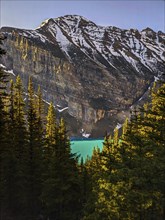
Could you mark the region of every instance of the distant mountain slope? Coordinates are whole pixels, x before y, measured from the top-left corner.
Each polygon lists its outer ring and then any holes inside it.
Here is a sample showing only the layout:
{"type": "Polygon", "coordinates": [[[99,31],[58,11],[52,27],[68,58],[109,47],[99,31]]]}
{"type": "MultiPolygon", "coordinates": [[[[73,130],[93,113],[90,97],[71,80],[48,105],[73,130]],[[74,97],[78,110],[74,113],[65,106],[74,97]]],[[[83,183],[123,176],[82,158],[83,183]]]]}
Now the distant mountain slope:
{"type": "Polygon", "coordinates": [[[162,75],[164,71],[165,53],[165,34],[159,30],[158,34],[149,28],[139,31],[134,29],[126,30],[110,26],[107,27],[99,26],[83,17],[76,15],[67,15],[67,16],[46,20],[35,30],[28,30],[6,27],[1,28],[1,32],[7,36],[4,46],[7,51],[7,55],[0,61],[8,69],[13,70],[15,74],[20,74],[26,88],[29,75],[33,77],[35,88],[40,84],[43,92],[44,98],[48,102],[53,101],[56,106],[66,110],[59,114],[63,114],[70,123],[71,134],[78,136],[82,134],[82,130],[87,133],[92,133],[93,136],[99,136],[104,135],[106,131],[112,130],[117,123],[122,123],[129,111],[130,106],[137,102],[145,93],[153,81],[162,75]]]}

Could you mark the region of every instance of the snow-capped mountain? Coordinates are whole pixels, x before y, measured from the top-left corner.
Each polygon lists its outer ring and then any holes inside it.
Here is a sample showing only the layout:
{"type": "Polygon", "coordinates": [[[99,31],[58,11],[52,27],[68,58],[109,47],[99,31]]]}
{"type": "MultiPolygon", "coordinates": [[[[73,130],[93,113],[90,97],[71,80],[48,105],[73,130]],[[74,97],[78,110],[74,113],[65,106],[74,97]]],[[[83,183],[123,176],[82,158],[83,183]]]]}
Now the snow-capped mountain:
{"type": "Polygon", "coordinates": [[[53,19],[49,19],[43,22],[40,27],[35,30],[22,30],[22,36],[29,38],[33,38],[44,43],[57,43],[61,49],[68,59],[72,60],[74,54],[70,54],[70,47],[75,46],[80,49],[83,53],[98,64],[102,65],[106,67],[111,67],[116,69],[115,62],[116,59],[124,58],[129,64],[139,72],[143,73],[140,64],[141,64],[146,68],[152,71],[157,71],[157,64],[165,62],[165,34],[160,31],[157,33],[151,29],[147,28],[141,31],[134,29],[126,30],[111,26],[106,27],[102,26],[98,26],[94,23],[81,16],[75,15],[70,15],[66,16],[53,19]]]}
{"type": "Polygon", "coordinates": [[[45,100],[54,102],[67,109],[69,116],[79,121],[81,125],[78,129],[82,130],[81,126],[88,132],[97,131],[100,124],[105,126],[104,132],[110,124],[122,122],[121,111],[127,111],[129,107],[142,97],[156,77],[160,77],[164,71],[165,55],[165,34],[160,31],[156,33],[152,29],[148,28],[141,31],[134,29],[126,30],[111,26],[106,27],[97,25],[91,21],[81,16],[75,15],[69,15],[53,19],[51,18],[43,22],[39,27],[34,30],[28,30],[5,27],[1,28],[1,32],[7,36],[4,46],[8,53],[6,57],[1,60],[1,63],[9,69],[13,69],[15,73],[21,74],[26,86],[28,76],[32,74],[35,84],[41,84],[43,91],[45,100]]]}
{"type": "Polygon", "coordinates": [[[44,33],[50,33],[56,40],[59,45],[65,53],[68,58],[73,58],[69,54],[69,47],[73,44],[77,47],[91,59],[97,63],[104,66],[108,67],[117,68],[115,64],[115,60],[122,57],[134,68],[139,72],[143,73],[143,72],[139,63],[143,65],[146,68],[152,71],[157,71],[157,64],[165,62],[165,43],[164,45],[165,35],[161,32],[156,33],[148,27],[140,32],[135,29],[128,30],[124,30],[111,26],[106,27],[98,26],[94,23],[80,16],[66,16],[55,19],[50,19],[44,22],[36,31],[40,32],[44,38],[47,38],[44,33]]]}

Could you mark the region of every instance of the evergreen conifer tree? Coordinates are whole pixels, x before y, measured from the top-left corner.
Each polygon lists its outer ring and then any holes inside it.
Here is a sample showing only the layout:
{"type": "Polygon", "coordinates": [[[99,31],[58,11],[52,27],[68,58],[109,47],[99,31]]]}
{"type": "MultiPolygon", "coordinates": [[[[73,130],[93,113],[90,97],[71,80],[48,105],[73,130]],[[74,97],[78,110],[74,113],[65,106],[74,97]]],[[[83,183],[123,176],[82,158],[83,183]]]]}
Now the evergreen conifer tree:
{"type": "Polygon", "coordinates": [[[34,94],[34,92],[31,78],[29,78],[28,93],[28,141],[29,139],[28,148],[28,159],[29,179],[29,212],[31,219],[35,218],[38,214],[40,212],[41,206],[40,195],[41,197],[42,181],[41,183],[42,177],[42,173],[41,175],[42,169],[42,157],[43,151],[42,134],[43,136],[42,129],[41,113],[41,107],[39,102],[38,106],[37,110],[35,105],[36,100],[34,94]],[[40,110],[40,112],[38,111],[38,115],[36,111],[40,110]]]}
{"type": "Polygon", "coordinates": [[[11,159],[10,157],[11,166],[10,170],[11,174],[10,173],[10,178],[12,182],[10,187],[7,188],[12,191],[11,193],[10,200],[9,205],[10,203],[12,213],[12,217],[17,219],[21,218],[22,215],[25,215],[27,206],[26,199],[27,194],[26,193],[26,189],[27,183],[26,179],[27,171],[26,161],[27,155],[27,135],[25,118],[24,107],[23,94],[23,90],[21,80],[19,76],[18,76],[16,80],[16,84],[14,86],[13,81],[11,81],[10,86],[10,107],[9,111],[10,119],[9,125],[10,135],[9,134],[10,147],[11,159]]]}
{"type": "MultiPolygon", "coordinates": [[[[11,149],[11,147],[9,141],[9,119],[8,108],[9,102],[7,90],[7,84],[8,80],[7,79],[7,75],[1,65],[0,68],[0,199],[0,215],[1,219],[9,218],[10,214],[9,212],[8,214],[9,202],[9,198],[12,192],[8,192],[8,186],[11,185],[10,172],[10,165],[11,167],[10,159],[11,153],[10,155],[11,149]]],[[[0,47],[0,56],[4,55],[5,51],[0,47]]],[[[4,36],[0,36],[0,44],[2,44],[2,40],[4,40],[4,36]]]]}
{"type": "Polygon", "coordinates": [[[45,151],[46,155],[46,165],[47,169],[44,175],[45,179],[43,185],[42,198],[44,202],[46,211],[46,215],[51,219],[63,220],[64,219],[77,219],[78,214],[80,206],[79,201],[79,197],[80,193],[78,172],[77,163],[70,151],[70,144],[68,138],[66,134],[66,129],[65,124],[63,119],[60,120],[59,125],[57,125],[54,109],[52,102],[49,107],[48,112],[46,130],[46,137],[47,143],[45,151]],[[53,198],[52,195],[56,195],[53,198]],[[74,209],[77,208],[77,211],[74,209]]]}
{"type": "Polygon", "coordinates": [[[50,103],[50,105],[48,111],[47,118],[46,131],[46,135],[45,135],[47,142],[47,147],[49,148],[55,144],[56,143],[57,133],[57,124],[55,115],[55,111],[54,108],[53,103],[50,103]]]}

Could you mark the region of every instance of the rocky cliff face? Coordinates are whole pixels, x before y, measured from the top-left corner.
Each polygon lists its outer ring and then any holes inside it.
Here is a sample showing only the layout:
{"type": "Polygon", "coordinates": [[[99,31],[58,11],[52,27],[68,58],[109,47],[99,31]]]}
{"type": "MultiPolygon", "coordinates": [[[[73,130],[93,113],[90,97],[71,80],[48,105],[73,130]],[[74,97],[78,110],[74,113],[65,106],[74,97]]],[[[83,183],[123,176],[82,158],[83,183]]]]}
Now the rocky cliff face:
{"type": "Polygon", "coordinates": [[[35,30],[27,30],[5,27],[1,28],[1,32],[7,36],[7,38],[4,43],[4,48],[7,52],[0,62],[9,70],[13,70],[16,75],[20,74],[26,89],[29,76],[33,78],[35,90],[39,84],[42,90],[44,99],[48,102],[53,101],[59,113],[63,115],[70,123],[71,134],[79,136],[85,131],[95,136],[99,136],[104,135],[106,131],[112,130],[117,123],[122,123],[128,112],[130,107],[141,98],[155,78],[153,77],[160,77],[164,70],[165,52],[165,34],[161,32],[157,33],[148,28],[140,32],[134,29],[124,30],[112,26],[106,27],[98,26],[92,22],[80,16],[73,15],[69,15],[53,19],[49,19],[44,22],[35,30]]]}

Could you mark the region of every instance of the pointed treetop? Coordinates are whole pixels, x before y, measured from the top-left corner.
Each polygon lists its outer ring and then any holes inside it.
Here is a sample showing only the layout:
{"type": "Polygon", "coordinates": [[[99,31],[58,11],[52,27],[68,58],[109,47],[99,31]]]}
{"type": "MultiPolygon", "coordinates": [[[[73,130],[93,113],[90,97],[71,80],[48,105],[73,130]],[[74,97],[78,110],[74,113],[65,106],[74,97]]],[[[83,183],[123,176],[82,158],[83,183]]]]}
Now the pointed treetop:
{"type": "Polygon", "coordinates": [[[51,144],[55,144],[55,139],[57,127],[56,129],[56,120],[54,107],[52,102],[51,102],[48,109],[47,119],[46,130],[46,138],[47,138],[49,143],[51,144]]]}

